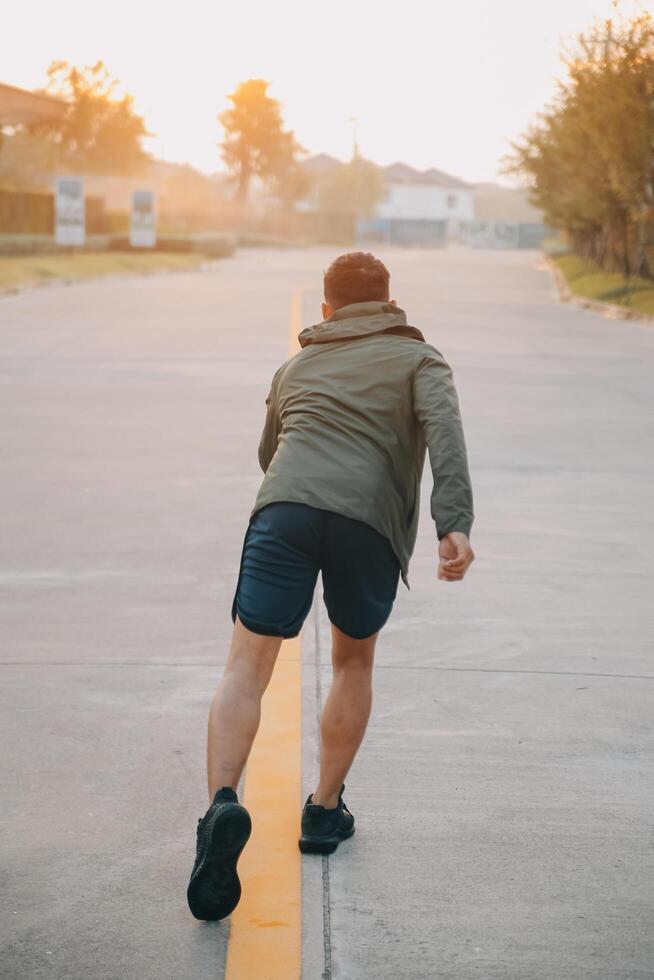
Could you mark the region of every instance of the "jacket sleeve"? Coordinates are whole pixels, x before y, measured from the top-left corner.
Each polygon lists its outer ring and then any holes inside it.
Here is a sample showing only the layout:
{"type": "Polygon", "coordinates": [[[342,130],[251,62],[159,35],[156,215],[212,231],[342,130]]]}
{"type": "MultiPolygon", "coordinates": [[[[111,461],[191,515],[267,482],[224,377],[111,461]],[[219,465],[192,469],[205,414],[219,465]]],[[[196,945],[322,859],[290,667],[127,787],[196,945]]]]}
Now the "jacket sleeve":
{"type": "Polygon", "coordinates": [[[469,536],[474,519],[472,489],[468,465],[467,452],[457,394],[450,366],[434,348],[435,354],[423,357],[413,377],[413,398],[415,415],[423,429],[433,475],[433,489],[431,497],[431,515],[435,522],[438,540],[453,531],[460,531],[469,536]]]}
{"type": "Polygon", "coordinates": [[[258,458],[262,471],[266,472],[276,451],[278,439],[281,430],[281,426],[278,413],[276,393],[276,384],[277,374],[273,379],[269,393],[266,399],[266,416],[258,450],[258,458]]]}

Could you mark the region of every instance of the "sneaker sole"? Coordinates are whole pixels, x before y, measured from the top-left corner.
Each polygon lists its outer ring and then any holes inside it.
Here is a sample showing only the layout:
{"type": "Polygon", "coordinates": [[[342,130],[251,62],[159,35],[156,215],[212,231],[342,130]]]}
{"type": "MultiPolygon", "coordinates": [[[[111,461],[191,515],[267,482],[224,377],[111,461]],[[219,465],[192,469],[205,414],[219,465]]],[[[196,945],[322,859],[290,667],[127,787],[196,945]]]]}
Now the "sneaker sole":
{"type": "Polygon", "coordinates": [[[327,855],[333,853],[341,842],[353,836],[355,828],[353,827],[349,832],[341,832],[337,835],[325,837],[302,835],[299,840],[299,848],[302,853],[307,854],[320,854],[327,855]]]}
{"type": "Polygon", "coordinates": [[[215,921],[225,918],[236,908],[241,896],[241,886],[237,871],[237,863],[241,853],[251,834],[251,821],[248,811],[238,803],[220,811],[207,824],[203,831],[203,858],[193,874],[187,890],[188,905],[194,917],[204,921],[215,921]]]}

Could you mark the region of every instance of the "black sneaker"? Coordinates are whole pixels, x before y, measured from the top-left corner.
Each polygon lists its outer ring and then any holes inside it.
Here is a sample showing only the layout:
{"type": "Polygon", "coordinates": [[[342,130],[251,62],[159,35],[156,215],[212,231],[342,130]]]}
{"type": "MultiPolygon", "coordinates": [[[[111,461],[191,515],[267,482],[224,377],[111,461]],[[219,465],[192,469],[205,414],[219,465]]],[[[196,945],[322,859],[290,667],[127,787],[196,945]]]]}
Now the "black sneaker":
{"type": "Polygon", "coordinates": [[[248,812],[238,801],[236,792],[231,787],[224,787],[216,792],[214,799],[205,816],[198,821],[196,859],[187,892],[187,898],[190,910],[197,919],[212,921],[222,919],[229,915],[238,904],[241,894],[241,887],[236,868],[239,856],[251,833],[251,820],[248,812]]]}
{"type": "Polygon", "coordinates": [[[354,818],[347,808],[342,797],[346,784],[342,784],[338,805],[334,808],[328,809],[320,805],[312,803],[313,794],[309,794],[303,810],[301,824],[301,836],[299,840],[299,848],[302,853],[311,853],[328,854],[333,853],[340,842],[352,836],[354,832],[354,818]]]}

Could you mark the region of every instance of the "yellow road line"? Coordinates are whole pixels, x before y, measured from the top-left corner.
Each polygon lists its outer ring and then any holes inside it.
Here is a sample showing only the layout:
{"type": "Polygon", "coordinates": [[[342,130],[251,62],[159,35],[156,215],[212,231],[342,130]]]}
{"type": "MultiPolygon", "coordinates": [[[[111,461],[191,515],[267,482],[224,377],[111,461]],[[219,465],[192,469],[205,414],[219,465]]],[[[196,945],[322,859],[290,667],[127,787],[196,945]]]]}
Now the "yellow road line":
{"type": "MultiPolygon", "coordinates": [[[[301,637],[283,641],[273,675],[262,702],[261,723],[246,767],[243,802],[251,814],[253,823],[252,836],[239,862],[239,874],[243,890],[241,901],[231,917],[225,980],[299,980],[301,971],[301,870],[298,843],[301,803],[301,637]]],[[[301,324],[301,292],[297,290],[292,294],[289,339],[289,355],[299,349],[297,337],[301,324]]]]}

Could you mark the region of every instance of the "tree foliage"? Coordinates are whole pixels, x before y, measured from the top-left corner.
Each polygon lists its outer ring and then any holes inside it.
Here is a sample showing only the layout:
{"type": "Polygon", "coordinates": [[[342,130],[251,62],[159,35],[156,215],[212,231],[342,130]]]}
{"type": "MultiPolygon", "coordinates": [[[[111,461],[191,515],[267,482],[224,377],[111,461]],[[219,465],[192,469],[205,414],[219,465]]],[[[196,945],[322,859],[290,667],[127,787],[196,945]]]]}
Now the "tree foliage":
{"type": "Polygon", "coordinates": [[[376,206],[384,195],[384,184],[380,170],[375,164],[362,158],[357,152],[350,161],[329,171],[320,178],[317,185],[317,199],[318,209],[326,213],[350,215],[355,218],[368,217],[374,213],[376,206]]]}
{"type": "Polygon", "coordinates": [[[310,195],[312,183],[310,174],[299,160],[295,158],[288,162],[287,166],[282,168],[274,180],[273,192],[284,208],[288,211],[292,211],[296,203],[310,195]]]}
{"type": "Polygon", "coordinates": [[[284,129],[281,103],[267,94],[269,83],[261,79],[251,79],[238,85],[234,92],[228,96],[232,106],[218,116],[225,133],[221,148],[223,159],[237,183],[236,199],[244,204],[247,200],[252,179],[256,177],[268,184],[277,188],[280,197],[292,200],[300,196],[303,190],[298,165],[298,158],[302,150],[293,133],[284,129]]]}
{"type": "Polygon", "coordinates": [[[627,277],[636,263],[639,272],[648,274],[646,241],[651,237],[654,214],[654,21],[648,13],[633,19],[597,23],[579,38],[574,52],[565,58],[567,78],[560,84],[557,96],[516,144],[505,169],[526,176],[531,186],[533,202],[542,209],[549,224],[567,230],[575,248],[601,263],[619,264],[627,277]]]}
{"type": "Polygon", "coordinates": [[[135,112],[131,95],[116,98],[115,92],[118,82],[112,78],[103,62],[79,69],[64,61],[54,61],[48,68],[47,92],[63,97],[68,104],[63,120],[39,124],[31,129],[38,136],[45,137],[49,145],[49,158],[53,167],[83,173],[133,175],[143,168],[150,158],[142,146],[142,139],[148,135],[143,118],[135,112]]]}

